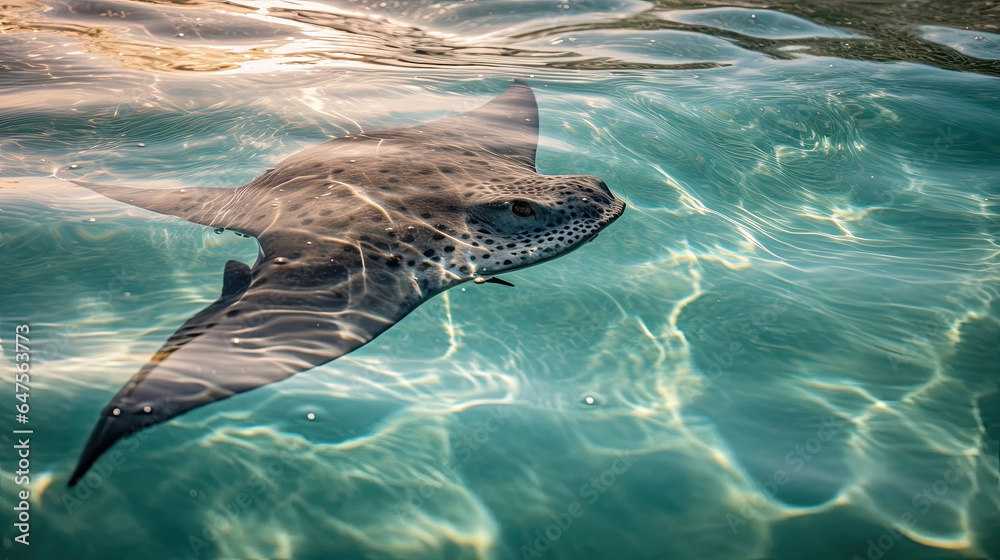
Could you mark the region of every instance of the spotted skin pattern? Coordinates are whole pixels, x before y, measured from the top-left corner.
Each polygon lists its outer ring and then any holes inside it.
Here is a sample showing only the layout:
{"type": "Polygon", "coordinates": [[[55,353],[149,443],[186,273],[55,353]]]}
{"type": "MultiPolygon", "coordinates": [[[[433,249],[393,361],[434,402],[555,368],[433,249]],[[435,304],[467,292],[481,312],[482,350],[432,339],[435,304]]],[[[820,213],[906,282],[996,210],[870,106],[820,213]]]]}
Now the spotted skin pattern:
{"type": "Polygon", "coordinates": [[[478,109],[422,125],[344,136],[296,153],[248,184],[230,189],[137,189],[81,182],[77,183],[110,198],[215,228],[257,238],[261,255],[252,268],[235,260],[226,264],[220,298],[185,322],[105,407],[69,483],[75,485],[96,459],[118,440],[187,411],[281,379],[328,362],[369,342],[427,299],[463,282],[537,264],[580,247],[622,214],[625,206],[596,176],[542,176],[534,170],[539,121],[532,89],[517,81],[501,95],[478,109]]]}

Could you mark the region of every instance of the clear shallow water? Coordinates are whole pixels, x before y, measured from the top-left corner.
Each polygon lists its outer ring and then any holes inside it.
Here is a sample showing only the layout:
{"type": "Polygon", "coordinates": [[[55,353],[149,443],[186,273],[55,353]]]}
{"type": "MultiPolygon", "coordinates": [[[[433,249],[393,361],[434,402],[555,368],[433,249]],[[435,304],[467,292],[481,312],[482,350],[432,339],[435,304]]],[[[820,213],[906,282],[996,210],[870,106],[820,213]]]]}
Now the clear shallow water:
{"type": "MultiPolygon", "coordinates": [[[[174,5],[128,2],[14,5],[5,14],[0,44],[0,339],[10,364],[13,324],[32,325],[32,545],[25,550],[5,521],[4,548],[14,558],[536,558],[887,558],[961,558],[999,555],[1000,286],[1000,108],[995,21],[984,7],[775,5],[775,10],[641,2],[476,2],[452,3],[263,3],[174,5]],[[98,475],[68,493],[65,484],[100,409],[182,321],[217,296],[225,260],[256,258],[256,242],[116,203],[67,184],[70,177],[140,186],[231,186],[245,183],[282,158],[333,135],[423,122],[481,105],[517,76],[534,87],[541,111],[540,172],[597,174],[630,206],[594,244],[545,265],[505,275],[517,288],[469,285],[428,302],[376,341],[322,368],[188,414],[120,443],[121,461],[98,464],[98,475]]],[[[1,475],[4,517],[13,511],[17,487],[8,467],[1,475]]],[[[0,404],[13,417],[12,373],[7,373],[0,404]]]]}

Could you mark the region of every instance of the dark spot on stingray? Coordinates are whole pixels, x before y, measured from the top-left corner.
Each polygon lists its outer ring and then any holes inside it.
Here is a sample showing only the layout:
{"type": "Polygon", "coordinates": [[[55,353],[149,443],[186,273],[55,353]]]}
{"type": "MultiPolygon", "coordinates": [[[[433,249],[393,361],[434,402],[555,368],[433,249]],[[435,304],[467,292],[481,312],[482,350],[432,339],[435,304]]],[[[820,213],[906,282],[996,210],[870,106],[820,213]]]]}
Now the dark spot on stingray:
{"type": "Polygon", "coordinates": [[[512,248],[516,246],[516,243],[509,243],[506,245],[508,248],[512,248]]]}
{"type": "Polygon", "coordinates": [[[428,249],[423,252],[423,253],[425,257],[431,257],[435,255],[435,250],[433,249],[428,249]]]}
{"type": "Polygon", "coordinates": [[[453,168],[447,167],[443,167],[439,169],[442,173],[449,174],[454,172],[455,171],[453,168]]]}
{"type": "Polygon", "coordinates": [[[435,233],[432,237],[433,240],[441,240],[445,239],[445,236],[438,233],[435,233]]]}
{"type": "Polygon", "coordinates": [[[391,172],[391,170],[387,169],[380,169],[379,172],[380,173],[386,174],[391,172]]]}
{"type": "Polygon", "coordinates": [[[471,236],[468,234],[462,234],[461,237],[461,239],[466,240],[470,239],[471,236]]]}
{"type": "Polygon", "coordinates": [[[313,223],[315,221],[312,219],[305,219],[300,222],[304,225],[309,225],[313,223]]]}
{"type": "Polygon", "coordinates": [[[390,183],[398,183],[399,181],[399,179],[395,178],[389,178],[388,181],[390,183]]]}
{"type": "Polygon", "coordinates": [[[455,247],[450,245],[444,247],[444,251],[449,253],[454,251],[455,249],[455,247]]]}
{"type": "Polygon", "coordinates": [[[508,265],[512,264],[512,261],[508,259],[506,260],[504,260],[503,263],[504,265],[508,265]]]}
{"type": "Polygon", "coordinates": [[[405,243],[409,243],[413,242],[416,238],[412,235],[408,234],[401,238],[401,241],[405,243]]]}
{"type": "Polygon", "coordinates": [[[432,217],[432,214],[428,212],[424,212],[420,214],[421,217],[425,219],[428,219],[432,217]]]}
{"type": "Polygon", "coordinates": [[[412,267],[415,265],[415,261],[413,260],[408,260],[407,263],[408,266],[412,267]]]}
{"type": "Polygon", "coordinates": [[[464,266],[459,267],[459,272],[463,274],[467,274],[469,271],[468,267],[463,265],[464,266]]]}
{"type": "Polygon", "coordinates": [[[489,259],[490,257],[490,253],[485,253],[483,256],[484,259],[489,259]]]}
{"type": "Polygon", "coordinates": [[[400,264],[400,260],[398,256],[394,255],[392,256],[386,260],[386,265],[392,267],[398,267],[400,264]]]}
{"type": "Polygon", "coordinates": [[[322,216],[329,216],[333,211],[329,209],[324,209],[326,210],[322,210],[319,214],[322,216]]]}
{"type": "Polygon", "coordinates": [[[338,174],[343,172],[345,170],[342,168],[338,168],[332,171],[333,174],[338,174]]]}
{"type": "Polygon", "coordinates": [[[236,309],[234,309],[227,312],[226,315],[227,318],[231,318],[236,316],[240,314],[242,310],[236,309]]]}
{"type": "Polygon", "coordinates": [[[484,240],[484,242],[485,244],[490,245],[494,243],[495,242],[491,239],[488,239],[484,240]]]}

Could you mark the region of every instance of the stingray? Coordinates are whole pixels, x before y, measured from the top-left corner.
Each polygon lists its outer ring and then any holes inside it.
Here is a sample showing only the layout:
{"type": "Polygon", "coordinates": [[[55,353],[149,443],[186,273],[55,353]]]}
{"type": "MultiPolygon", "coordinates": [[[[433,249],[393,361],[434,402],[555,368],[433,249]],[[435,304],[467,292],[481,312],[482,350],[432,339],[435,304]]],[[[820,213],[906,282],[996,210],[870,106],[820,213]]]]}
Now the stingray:
{"type": "Polygon", "coordinates": [[[467,281],[486,282],[496,274],[537,264],[569,252],[588,242],[623,213],[625,206],[598,177],[573,175],[540,175],[534,167],[538,136],[538,110],[531,87],[516,81],[502,94],[477,109],[424,124],[338,137],[294,154],[246,185],[230,188],[138,189],[75,181],[106,197],[209,227],[257,238],[261,250],[253,268],[234,260],[225,264],[220,298],[187,320],[103,408],[68,485],[76,484],[100,455],[122,438],[196,408],[266,385],[321,365],[365,345],[436,294],[467,281]]]}

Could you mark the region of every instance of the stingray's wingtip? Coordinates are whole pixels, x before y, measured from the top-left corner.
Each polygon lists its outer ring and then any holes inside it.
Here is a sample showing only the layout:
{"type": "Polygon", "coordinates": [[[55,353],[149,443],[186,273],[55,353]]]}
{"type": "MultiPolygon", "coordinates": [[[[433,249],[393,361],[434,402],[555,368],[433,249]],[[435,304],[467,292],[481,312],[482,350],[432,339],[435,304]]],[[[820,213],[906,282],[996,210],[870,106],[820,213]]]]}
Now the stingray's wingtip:
{"type": "Polygon", "coordinates": [[[88,448],[81,457],[76,467],[68,481],[67,486],[71,488],[75,486],[85,475],[91,467],[99,454],[95,455],[88,453],[89,447],[88,448]]]}
{"type": "Polygon", "coordinates": [[[95,427],[87,443],[76,467],[68,482],[69,487],[75,486],[87,473],[101,455],[117,441],[137,430],[121,417],[104,416],[95,427]]]}
{"type": "Polygon", "coordinates": [[[81,463],[74,472],[70,478],[67,484],[68,487],[71,488],[75,486],[83,476],[89,468],[91,464],[89,464],[84,467],[81,463]]]}

